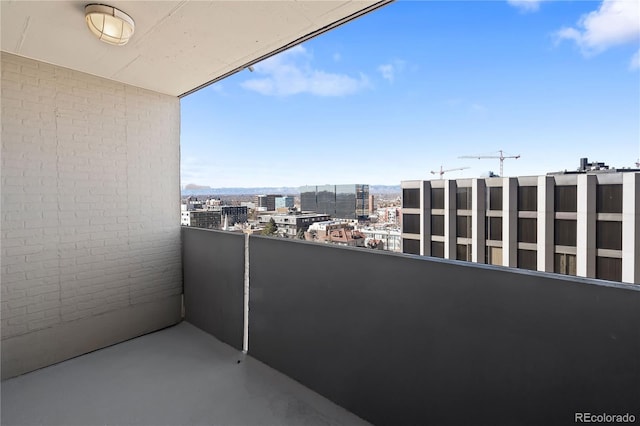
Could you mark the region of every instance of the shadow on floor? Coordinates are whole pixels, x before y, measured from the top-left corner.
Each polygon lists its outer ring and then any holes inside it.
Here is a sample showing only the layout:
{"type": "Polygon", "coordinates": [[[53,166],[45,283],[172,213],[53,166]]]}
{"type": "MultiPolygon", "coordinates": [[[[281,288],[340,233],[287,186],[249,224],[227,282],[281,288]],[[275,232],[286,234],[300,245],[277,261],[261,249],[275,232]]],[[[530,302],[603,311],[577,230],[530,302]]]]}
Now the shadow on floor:
{"type": "Polygon", "coordinates": [[[368,423],[277,371],[223,343],[186,322],[173,327],[119,344],[2,382],[1,387],[1,421],[2,425],[268,425],[364,425],[368,423]]]}

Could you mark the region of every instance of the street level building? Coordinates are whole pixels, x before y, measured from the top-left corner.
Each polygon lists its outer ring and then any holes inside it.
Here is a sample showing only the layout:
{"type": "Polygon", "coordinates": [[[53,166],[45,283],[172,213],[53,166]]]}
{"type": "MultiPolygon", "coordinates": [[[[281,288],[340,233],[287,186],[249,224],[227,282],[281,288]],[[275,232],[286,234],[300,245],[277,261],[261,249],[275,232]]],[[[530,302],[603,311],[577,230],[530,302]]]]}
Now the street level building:
{"type": "Polygon", "coordinates": [[[266,225],[272,218],[278,228],[278,235],[294,238],[303,233],[314,223],[319,222],[324,222],[329,220],[330,216],[325,214],[309,213],[298,213],[282,214],[263,214],[258,216],[258,223],[261,225],[266,225]]]}
{"type": "Polygon", "coordinates": [[[402,252],[482,263],[640,284],[640,170],[632,169],[614,170],[581,160],[581,167],[578,171],[555,173],[544,176],[418,181],[402,181],[402,252]]]}
{"type": "Polygon", "coordinates": [[[219,229],[221,224],[221,215],[220,211],[200,210],[181,210],[181,225],[186,226],[209,229],[219,229]]]}
{"type": "Polygon", "coordinates": [[[401,207],[386,207],[384,208],[379,208],[377,211],[378,221],[389,224],[399,225],[400,220],[401,216],[401,207]]]}
{"type": "Polygon", "coordinates": [[[363,233],[354,229],[354,225],[352,222],[343,220],[329,220],[331,221],[318,222],[311,225],[305,235],[305,240],[319,242],[356,247],[365,247],[365,237],[363,233]]]}
{"type": "Polygon", "coordinates": [[[218,208],[223,219],[226,217],[228,226],[231,226],[237,223],[243,223],[247,222],[248,218],[248,208],[245,206],[222,206],[218,208]]]}
{"type": "Polygon", "coordinates": [[[365,242],[368,246],[371,241],[377,242],[381,242],[384,250],[396,252],[402,252],[402,243],[401,232],[399,228],[388,228],[390,227],[379,228],[368,226],[366,227],[357,227],[356,229],[362,233],[365,237],[365,242]]]}
{"type": "Polygon", "coordinates": [[[198,198],[192,198],[190,197],[185,200],[182,201],[181,206],[181,211],[201,210],[204,206],[203,201],[196,199],[198,198]]]}
{"type": "Polygon", "coordinates": [[[248,211],[246,206],[210,206],[206,209],[194,210],[186,210],[184,203],[181,212],[181,225],[209,229],[220,229],[225,219],[228,226],[231,226],[237,223],[243,223],[247,222],[248,211]]]}

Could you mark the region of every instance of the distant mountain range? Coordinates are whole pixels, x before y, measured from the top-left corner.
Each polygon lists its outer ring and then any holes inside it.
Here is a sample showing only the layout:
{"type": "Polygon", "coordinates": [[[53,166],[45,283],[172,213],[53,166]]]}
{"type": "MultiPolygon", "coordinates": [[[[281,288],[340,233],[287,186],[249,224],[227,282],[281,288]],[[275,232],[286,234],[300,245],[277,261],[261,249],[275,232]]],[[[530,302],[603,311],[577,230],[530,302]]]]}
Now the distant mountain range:
{"type": "Polygon", "coordinates": [[[188,184],[182,189],[185,190],[211,190],[212,188],[208,186],[204,186],[195,184],[188,184]]]}
{"type": "MultiPolygon", "coordinates": [[[[181,192],[182,196],[197,195],[251,195],[270,194],[299,195],[299,187],[263,187],[245,188],[241,187],[223,188],[213,188],[206,186],[191,184],[187,184],[181,192]]],[[[393,194],[400,193],[401,189],[399,185],[370,185],[369,190],[371,194],[393,194]]]]}

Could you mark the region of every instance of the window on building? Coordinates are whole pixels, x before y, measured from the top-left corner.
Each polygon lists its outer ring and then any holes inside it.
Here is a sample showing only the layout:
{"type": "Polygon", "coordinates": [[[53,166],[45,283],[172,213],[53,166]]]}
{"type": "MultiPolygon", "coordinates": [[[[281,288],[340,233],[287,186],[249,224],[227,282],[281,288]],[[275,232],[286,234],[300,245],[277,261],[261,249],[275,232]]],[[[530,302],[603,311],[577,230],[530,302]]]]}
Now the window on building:
{"type": "Polygon", "coordinates": [[[575,220],[555,219],[555,245],[568,246],[576,247],[577,221],[575,220]]]}
{"type": "Polygon", "coordinates": [[[445,227],[444,222],[444,216],[442,215],[432,215],[431,218],[431,234],[434,235],[440,236],[444,236],[444,231],[445,227]]]}
{"type": "Polygon", "coordinates": [[[420,214],[403,214],[403,227],[402,232],[405,233],[420,234],[420,214]]]}
{"type": "Polygon", "coordinates": [[[456,221],[457,226],[456,233],[457,237],[467,238],[471,238],[472,234],[471,229],[471,225],[472,221],[470,216],[457,216],[457,223],[456,221]]]}
{"type": "Polygon", "coordinates": [[[537,211],[537,186],[522,186],[518,188],[518,211],[537,211]]]}
{"type": "Polygon", "coordinates": [[[596,278],[614,281],[622,281],[622,259],[618,258],[613,258],[597,256],[596,259],[596,278]]]}
{"type": "Polygon", "coordinates": [[[420,242],[419,240],[407,239],[403,239],[403,253],[420,255],[420,242]]]}
{"type": "Polygon", "coordinates": [[[486,249],[486,263],[493,265],[503,265],[503,250],[501,247],[497,247],[487,246],[486,249]]]}
{"type": "Polygon", "coordinates": [[[596,204],[598,213],[622,213],[622,202],[623,196],[622,185],[618,184],[614,184],[610,185],[598,185],[597,188],[596,204]]]}
{"type": "Polygon", "coordinates": [[[489,204],[489,210],[502,210],[503,202],[503,187],[489,187],[489,201],[488,206],[489,204]]]}
{"type": "Polygon", "coordinates": [[[461,244],[457,244],[456,247],[456,260],[471,261],[472,259],[471,255],[472,249],[472,245],[461,244]]]}
{"type": "Polygon", "coordinates": [[[445,207],[445,202],[444,200],[445,196],[444,192],[444,188],[432,188],[431,191],[431,208],[434,209],[444,209],[445,207]]]}
{"type": "Polygon", "coordinates": [[[518,242],[531,243],[537,243],[537,218],[518,218],[518,242]]]}
{"type": "Polygon", "coordinates": [[[596,226],[596,246],[600,249],[622,250],[622,222],[614,221],[597,221],[596,226]]]}
{"type": "Polygon", "coordinates": [[[459,187],[456,191],[456,209],[468,210],[472,208],[471,192],[471,188],[467,187],[459,187]]]}
{"type": "Polygon", "coordinates": [[[444,250],[445,250],[444,246],[444,242],[435,241],[431,241],[431,256],[435,257],[444,258],[444,250]]]}
{"type": "Polygon", "coordinates": [[[491,240],[500,241],[502,240],[502,217],[487,217],[486,228],[486,233],[487,239],[491,240]]]}
{"type": "Polygon", "coordinates": [[[403,189],[403,198],[402,200],[404,208],[420,208],[420,189],[403,189]]]}
{"type": "Polygon", "coordinates": [[[518,268],[533,270],[537,270],[537,250],[530,250],[518,249],[517,258],[518,268]]]}
{"type": "Polygon", "coordinates": [[[554,191],[555,195],[555,212],[577,212],[577,188],[576,184],[571,186],[556,186],[554,191]]]}
{"type": "Polygon", "coordinates": [[[556,253],[554,257],[554,272],[567,275],[576,275],[576,256],[571,254],[560,253],[556,253]]]}

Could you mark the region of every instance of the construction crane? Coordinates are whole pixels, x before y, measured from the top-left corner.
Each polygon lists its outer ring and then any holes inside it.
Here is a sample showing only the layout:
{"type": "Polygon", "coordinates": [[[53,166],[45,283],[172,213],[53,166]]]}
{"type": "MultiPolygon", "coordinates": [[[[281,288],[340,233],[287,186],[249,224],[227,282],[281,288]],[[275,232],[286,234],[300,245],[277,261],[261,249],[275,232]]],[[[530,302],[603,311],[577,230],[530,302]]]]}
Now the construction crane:
{"type": "Polygon", "coordinates": [[[503,165],[504,159],[506,159],[511,158],[516,159],[520,158],[520,155],[510,156],[505,156],[503,151],[499,150],[500,155],[496,156],[478,155],[480,156],[461,156],[457,158],[464,159],[462,158],[487,159],[499,159],[500,161],[500,177],[503,177],[503,165]]]}
{"type": "Polygon", "coordinates": [[[440,171],[431,171],[430,173],[436,175],[434,174],[439,174],[441,180],[443,177],[444,173],[452,171],[456,171],[460,170],[469,169],[470,167],[455,168],[451,169],[443,170],[443,168],[441,164],[440,171]]]}

